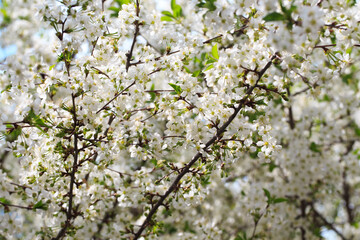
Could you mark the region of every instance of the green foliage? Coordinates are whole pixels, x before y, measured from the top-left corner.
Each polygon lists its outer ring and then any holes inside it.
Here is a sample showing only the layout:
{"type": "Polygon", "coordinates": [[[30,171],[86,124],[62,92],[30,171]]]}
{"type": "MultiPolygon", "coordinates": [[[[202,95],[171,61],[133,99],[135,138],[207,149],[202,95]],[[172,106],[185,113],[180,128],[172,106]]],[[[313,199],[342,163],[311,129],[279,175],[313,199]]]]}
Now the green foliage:
{"type": "Polygon", "coordinates": [[[206,61],[205,64],[206,66],[204,70],[202,71],[206,71],[212,69],[214,67],[213,64],[213,63],[217,62],[219,58],[219,54],[217,42],[212,48],[211,55],[206,53],[205,56],[206,61]]]}
{"type": "Polygon", "coordinates": [[[319,145],[318,146],[315,142],[311,142],[310,147],[309,147],[311,151],[319,153],[321,153],[321,149],[319,145]]]}
{"type": "Polygon", "coordinates": [[[270,172],[274,172],[272,171],[280,166],[276,164],[272,161],[268,163],[263,163],[262,166],[268,166],[269,173],[270,172]]]}
{"type": "Polygon", "coordinates": [[[264,193],[267,199],[267,203],[268,205],[275,204],[283,202],[288,202],[288,199],[284,198],[278,198],[275,196],[271,196],[270,192],[267,189],[263,188],[264,193]]]}
{"type": "Polygon", "coordinates": [[[214,3],[217,1],[215,0],[199,0],[197,5],[196,6],[200,8],[206,8],[210,11],[212,11],[216,10],[216,7],[214,3]]]}
{"type": "Polygon", "coordinates": [[[38,128],[40,130],[44,132],[45,131],[41,128],[51,128],[51,126],[46,123],[47,121],[41,118],[41,115],[36,115],[32,108],[28,113],[26,117],[24,118],[23,122],[26,123],[27,123],[38,128]]]}
{"type": "Polygon", "coordinates": [[[48,205],[47,204],[42,202],[42,200],[41,200],[37,202],[33,207],[34,210],[39,209],[43,210],[47,210],[48,209],[48,205]]]}
{"type": "Polygon", "coordinates": [[[21,127],[19,126],[7,125],[7,129],[8,129],[4,134],[6,141],[12,142],[16,140],[17,140],[17,138],[21,135],[22,131],[21,127]]]}
{"type": "Polygon", "coordinates": [[[264,116],[265,114],[265,112],[263,111],[257,111],[253,112],[247,111],[243,111],[243,115],[249,117],[249,122],[251,122],[251,123],[258,119],[260,116],[264,116]]]}
{"type": "Polygon", "coordinates": [[[186,232],[189,232],[195,234],[196,232],[189,223],[187,220],[185,223],[184,229],[182,229],[186,232]]]}
{"type": "Polygon", "coordinates": [[[182,11],[182,9],[180,5],[176,4],[176,0],[171,0],[171,9],[173,10],[173,14],[175,18],[177,18],[181,16],[183,16],[182,11]]]}
{"type": "Polygon", "coordinates": [[[236,240],[249,240],[249,238],[247,238],[247,236],[246,232],[241,232],[239,233],[238,233],[235,239],[236,240]]]}
{"type": "Polygon", "coordinates": [[[358,0],[346,0],[346,2],[350,7],[351,5],[351,7],[356,5],[357,1],[358,0]]]}
{"type": "Polygon", "coordinates": [[[273,13],[270,13],[263,18],[263,20],[267,22],[276,21],[282,21],[286,19],[284,15],[280,13],[276,12],[271,12],[273,13]]]}
{"type": "Polygon", "coordinates": [[[175,90],[174,94],[176,94],[180,95],[182,92],[183,91],[180,86],[175,84],[169,83],[170,86],[175,90]]]}
{"type": "Polygon", "coordinates": [[[109,7],[109,10],[114,12],[109,16],[114,17],[118,17],[118,14],[121,9],[122,9],[122,5],[125,5],[131,3],[131,0],[116,0],[114,1],[117,5],[118,6],[113,6],[109,7]]]}
{"type": "Polygon", "coordinates": [[[184,17],[181,6],[177,4],[176,5],[176,0],[171,0],[171,6],[172,12],[166,11],[162,11],[162,14],[165,15],[161,17],[161,21],[166,21],[170,22],[173,21],[180,22],[181,18],[184,17]]]}
{"type": "Polygon", "coordinates": [[[287,27],[288,29],[292,29],[293,25],[295,22],[291,15],[297,8],[295,5],[291,4],[290,8],[287,9],[284,5],[283,6],[282,0],[279,0],[279,2],[281,9],[282,13],[276,12],[272,12],[266,15],[263,19],[265,22],[280,21],[284,21],[287,23],[287,27]]]}
{"type": "Polygon", "coordinates": [[[217,42],[212,48],[212,55],[217,61],[219,58],[218,47],[217,42]]]}
{"type": "Polygon", "coordinates": [[[5,198],[4,197],[0,197],[0,203],[7,204],[11,204],[11,202],[5,198]]]}
{"type": "Polygon", "coordinates": [[[5,27],[11,23],[11,19],[7,11],[7,7],[8,7],[7,1],[3,0],[2,3],[0,2],[1,7],[0,8],[0,12],[2,16],[2,22],[0,24],[0,29],[5,27]]]}
{"type": "Polygon", "coordinates": [[[150,92],[148,92],[150,96],[150,100],[146,102],[150,103],[153,102],[154,102],[156,97],[156,93],[154,92],[155,88],[155,84],[152,84],[150,90],[150,92]]]}

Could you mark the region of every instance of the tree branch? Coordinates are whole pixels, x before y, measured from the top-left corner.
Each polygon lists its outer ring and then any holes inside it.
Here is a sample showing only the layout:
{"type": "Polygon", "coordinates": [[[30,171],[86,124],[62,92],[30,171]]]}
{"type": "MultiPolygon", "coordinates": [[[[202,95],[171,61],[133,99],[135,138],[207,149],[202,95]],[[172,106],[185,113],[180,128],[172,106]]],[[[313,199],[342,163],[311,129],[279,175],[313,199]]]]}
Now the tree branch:
{"type": "MultiPolygon", "coordinates": [[[[178,185],[180,181],[190,170],[191,166],[195,164],[198,160],[198,159],[202,157],[202,152],[197,152],[197,153],[188,164],[185,165],[185,166],[173,182],[165,193],[159,200],[151,209],[146,218],[134,236],[134,240],[137,240],[145,229],[150,223],[152,218],[157,211],[159,207],[163,205],[165,200],[172,192],[178,189],[178,185]]],[[[266,65],[258,74],[258,78],[255,85],[248,89],[244,98],[241,99],[239,104],[232,115],[229,118],[218,130],[215,136],[212,137],[205,145],[203,149],[205,151],[214,143],[218,140],[221,139],[222,135],[226,130],[226,129],[231,123],[235,118],[240,111],[245,105],[247,98],[250,96],[260,80],[269,67],[272,65],[272,61],[278,56],[274,55],[271,59],[266,65]]]]}
{"type": "Polygon", "coordinates": [[[343,234],[337,230],[335,226],[331,223],[327,221],[325,217],[320,214],[315,208],[312,202],[311,207],[311,208],[314,213],[316,217],[320,218],[323,223],[330,229],[336,233],[342,240],[347,240],[343,234]]]}
{"type": "Polygon", "coordinates": [[[66,220],[64,225],[55,238],[51,238],[54,240],[58,240],[61,239],[65,236],[66,232],[69,227],[71,223],[69,222],[74,218],[73,211],[73,202],[74,192],[73,192],[75,181],[75,174],[77,171],[78,165],[77,167],[79,149],[78,151],[78,138],[77,129],[78,123],[76,113],[75,95],[73,93],[72,96],[73,110],[72,108],[74,127],[73,125],[74,131],[74,149],[72,154],[74,159],[70,176],[70,183],[68,195],[69,199],[68,203],[68,207],[66,215],[66,220]]]}
{"type": "MultiPolygon", "coordinates": [[[[126,70],[127,72],[131,64],[131,59],[133,55],[133,51],[135,46],[136,40],[139,33],[140,28],[139,27],[140,23],[138,18],[136,21],[135,19],[135,31],[131,47],[128,53],[126,54],[127,58],[126,66],[126,70]]],[[[139,18],[140,9],[139,0],[136,0],[136,16],[139,18]]]]}

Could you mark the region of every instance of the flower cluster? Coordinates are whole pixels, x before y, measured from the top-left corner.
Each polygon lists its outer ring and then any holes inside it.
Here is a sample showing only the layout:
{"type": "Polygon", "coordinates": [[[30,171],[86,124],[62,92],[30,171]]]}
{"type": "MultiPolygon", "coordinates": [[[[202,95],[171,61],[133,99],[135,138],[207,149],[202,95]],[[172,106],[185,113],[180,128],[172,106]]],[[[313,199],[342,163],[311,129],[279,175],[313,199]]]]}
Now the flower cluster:
{"type": "Polygon", "coordinates": [[[359,3],[355,1],[250,0],[169,0],[167,11],[159,11],[154,0],[2,0],[1,5],[2,18],[0,39],[2,46],[15,45],[17,50],[1,63],[0,90],[0,239],[291,239],[320,239],[326,230],[341,239],[359,239],[360,205],[360,101],[360,68],[359,3]]]}

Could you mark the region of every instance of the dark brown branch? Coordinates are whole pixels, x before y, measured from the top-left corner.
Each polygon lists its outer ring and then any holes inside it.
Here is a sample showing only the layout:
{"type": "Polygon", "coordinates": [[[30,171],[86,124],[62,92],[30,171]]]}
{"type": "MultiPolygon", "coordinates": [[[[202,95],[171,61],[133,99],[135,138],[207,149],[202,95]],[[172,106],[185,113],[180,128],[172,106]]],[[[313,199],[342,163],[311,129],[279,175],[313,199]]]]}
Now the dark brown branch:
{"type": "Polygon", "coordinates": [[[0,157],[0,169],[3,169],[3,166],[5,161],[7,157],[10,152],[11,151],[5,150],[0,157]]]}
{"type": "Polygon", "coordinates": [[[314,48],[318,48],[327,49],[329,47],[334,47],[337,45],[335,44],[329,44],[325,45],[318,45],[314,46],[314,48]]]}
{"type": "Polygon", "coordinates": [[[12,182],[9,183],[11,184],[18,187],[22,188],[23,189],[27,189],[25,188],[33,189],[31,187],[19,184],[12,182]]]}
{"type": "MultiPolygon", "coordinates": [[[[293,113],[291,103],[290,106],[288,108],[289,119],[288,123],[289,123],[291,129],[294,129],[295,127],[295,121],[293,117],[293,113]]],[[[290,91],[289,87],[286,89],[289,97],[290,97],[291,93],[290,95],[290,91]]]]}
{"type": "Polygon", "coordinates": [[[348,217],[348,221],[351,225],[354,221],[354,217],[353,210],[351,203],[351,188],[349,184],[346,180],[347,176],[347,174],[345,170],[343,173],[343,192],[342,196],[344,200],[345,204],[345,209],[348,217]]]}
{"type": "MultiPolygon", "coordinates": [[[[176,178],[172,183],[166,192],[161,197],[158,201],[151,209],[146,218],[134,236],[134,240],[137,240],[145,229],[150,223],[154,215],[157,211],[160,206],[164,205],[164,202],[171,193],[177,189],[181,179],[190,171],[191,166],[195,164],[202,156],[202,152],[197,152],[197,153],[188,164],[185,165],[185,166],[176,178]]],[[[205,145],[203,149],[205,151],[213,144],[218,140],[220,140],[223,134],[238,114],[243,107],[245,106],[247,98],[250,96],[260,80],[269,67],[272,65],[272,61],[278,56],[274,55],[271,59],[266,65],[258,74],[258,78],[255,85],[248,89],[244,98],[242,99],[232,115],[229,118],[218,130],[215,136],[212,137],[205,145]]]]}
{"type": "MultiPolygon", "coordinates": [[[[237,30],[232,33],[232,35],[234,35],[243,34],[245,29],[248,27],[246,25],[237,30]]],[[[203,44],[207,44],[213,41],[214,40],[218,39],[224,36],[222,35],[224,34],[220,34],[220,35],[214,37],[203,42],[203,44]]]]}
{"type": "MultiPolygon", "coordinates": [[[[342,175],[343,179],[343,192],[342,196],[345,203],[345,208],[348,218],[348,222],[351,224],[355,223],[354,222],[354,216],[353,207],[351,203],[351,187],[349,183],[347,181],[347,173],[346,168],[345,168],[342,175]]],[[[348,145],[347,143],[347,149],[345,153],[344,152],[344,156],[350,153],[355,143],[355,141],[350,141],[348,145]]],[[[341,161],[343,160],[342,158],[341,161]]]]}
{"type": "Polygon", "coordinates": [[[163,112],[163,110],[159,111],[155,111],[153,114],[146,118],[140,121],[142,122],[142,123],[153,117],[159,113],[163,112]]]}
{"type": "MultiPolygon", "coordinates": [[[[177,51],[168,52],[165,54],[157,57],[153,59],[153,61],[157,61],[161,59],[161,58],[165,56],[169,56],[174,54],[180,52],[180,50],[175,50],[177,51]]],[[[144,62],[140,60],[136,62],[130,64],[131,66],[135,66],[140,64],[144,64],[146,62],[144,62]]],[[[161,69],[162,68],[158,68],[157,71],[160,71],[161,69]]],[[[151,72],[149,75],[152,74],[151,72]]]]}
{"type": "Polygon", "coordinates": [[[291,95],[294,96],[295,96],[305,92],[313,88],[310,87],[306,87],[308,88],[305,88],[291,95]]]}
{"type": "Polygon", "coordinates": [[[29,210],[34,210],[34,207],[27,206],[23,206],[11,204],[6,203],[2,202],[0,202],[0,204],[4,206],[5,208],[12,207],[24,209],[29,210]]]}
{"type": "Polygon", "coordinates": [[[202,43],[207,44],[213,41],[214,40],[218,39],[224,36],[222,35],[224,34],[220,34],[220,35],[214,37],[207,40],[202,43]]]}
{"type": "Polygon", "coordinates": [[[100,74],[104,75],[105,76],[109,79],[111,79],[106,73],[102,71],[95,67],[90,67],[95,70],[100,74]]]}
{"type": "Polygon", "coordinates": [[[267,211],[270,206],[271,205],[267,204],[263,212],[256,218],[254,216],[254,228],[252,234],[252,235],[249,240],[253,240],[255,236],[257,227],[259,222],[260,222],[261,219],[267,211]]]}
{"type": "Polygon", "coordinates": [[[116,215],[116,211],[118,203],[117,197],[115,197],[112,208],[105,212],[104,216],[100,223],[97,224],[98,228],[98,229],[91,239],[96,240],[100,240],[101,238],[100,239],[101,230],[103,229],[104,225],[109,223],[110,221],[114,219],[116,215]]]}
{"type": "Polygon", "coordinates": [[[347,240],[344,235],[340,232],[336,228],[332,223],[328,222],[329,221],[315,209],[313,205],[311,205],[311,208],[314,213],[316,217],[320,218],[320,219],[327,227],[333,231],[343,240],[347,240]]]}
{"type": "MultiPolygon", "coordinates": [[[[131,64],[131,59],[133,55],[133,51],[135,46],[136,40],[139,33],[140,27],[139,19],[138,19],[134,21],[135,25],[135,31],[131,47],[129,51],[126,55],[127,57],[126,66],[126,70],[127,72],[131,64]]],[[[136,0],[136,16],[139,18],[140,9],[139,0],[136,0]]]]}
{"type": "Polygon", "coordinates": [[[327,227],[333,231],[343,240],[347,240],[343,234],[337,230],[335,226],[331,223],[327,221],[327,219],[318,212],[313,205],[314,204],[311,204],[311,208],[316,217],[320,218],[320,219],[327,227]]]}
{"type": "Polygon", "coordinates": [[[78,125],[75,100],[75,96],[76,95],[72,94],[72,101],[73,107],[72,111],[73,117],[74,127],[73,125],[74,131],[74,135],[73,133],[74,141],[74,149],[72,154],[74,159],[72,169],[70,176],[70,183],[68,195],[69,200],[68,203],[68,208],[66,214],[66,220],[63,227],[62,228],[59,232],[58,235],[52,240],[57,240],[62,239],[65,235],[67,230],[70,226],[71,225],[71,221],[74,217],[73,210],[73,203],[74,191],[73,191],[75,183],[75,173],[77,172],[78,164],[78,155],[79,151],[78,146],[78,136],[76,128],[77,129],[78,125]]]}
{"type": "Polygon", "coordinates": [[[110,171],[114,172],[120,175],[120,176],[122,179],[124,175],[129,176],[133,176],[131,174],[120,172],[112,169],[108,167],[106,169],[110,171]]]}
{"type": "Polygon", "coordinates": [[[102,12],[104,12],[104,4],[106,0],[101,0],[102,4],[102,12]]]}

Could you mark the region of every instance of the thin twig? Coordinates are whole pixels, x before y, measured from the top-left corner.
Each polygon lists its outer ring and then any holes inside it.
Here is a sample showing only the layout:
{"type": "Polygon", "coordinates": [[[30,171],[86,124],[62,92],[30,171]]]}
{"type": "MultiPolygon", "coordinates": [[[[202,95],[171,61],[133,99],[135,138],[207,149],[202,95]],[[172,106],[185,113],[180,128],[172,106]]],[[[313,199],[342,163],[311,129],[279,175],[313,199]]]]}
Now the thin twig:
{"type": "Polygon", "coordinates": [[[70,226],[71,224],[71,220],[75,217],[73,213],[73,199],[74,195],[75,175],[76,171],[77,173],[78,163],[78,156],[79,152],[78,145],[78,136],[76,128],[78,127],[77,115],[76,111],[75,96],[76,95],[72,94],[72,98],[73,110],[72,110],[74,126],[73,125],[74,131],[74,149],[72,154],[74,159],[73,161],[72,170],[70,176],[70,182],[69,191],[67,194],[69,199],[68,202],[68,207],[66,215],[66,220],[63,227],[62,228],[59,232],[58,235],[52,240],[57,240],[62,239],[65,235],[67,230],[70,226]]]}
{"type": "MultiPolygon", "coordinates": [[[[136,20],[135,21],[135,32],[133,38],[132,44],[130,49],[128,53],[126,54],[127,58],[126,65],[126,70],[127,72],[131,64],[131,59],[133,55],[133,51],[135,46],[136,40],[139,33],[140,27],[139,29],[140,22],[139,24],[139,19],[138,19],[136,20]]],[[[139,0],[136,0],[136,14],[137,18],[139,18],[140,9],[139,0]]]]}
{"type": "Polygon", "coordinates": [[[326,226],[333,231],[343,240],[347,240],[343,234],[337,230],[335,226],[331,223],[327,221],[325,217],[320,214],[315,208],[312,203],[311,206],[313,213],[314,211],[315,216],[319,217],[326,226]]]}
{"type": "Polygon", "coordinates": [[[131,84],[120,92],[118,93],[108,102],[101,108],[95,113],[97,114],[103,110],[112,102],[119,96],[124,92],[126,91],[136,83],[136,81],[133,81],[131,84]]]}
{"type": "Polygon", "coordinates": [[[29,210],[34,210],[34,207],[27,206],[23,206],[11,204],[6,203],[2,202],[0,202],[0,204],[4,206],[5,207],[12,207],[24,209],[29,210]]]}

